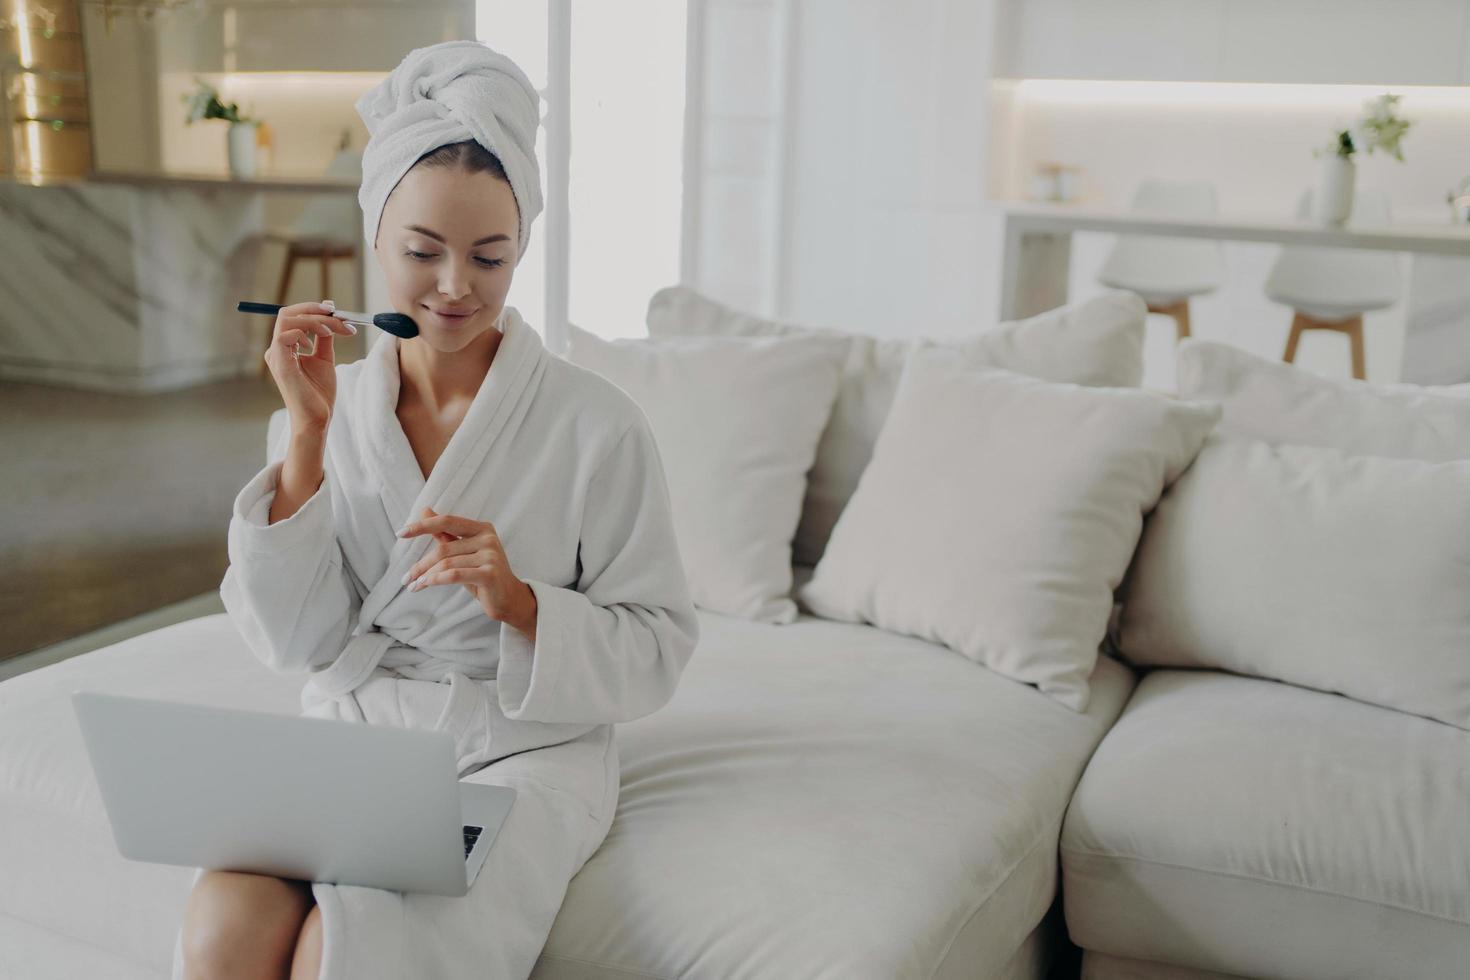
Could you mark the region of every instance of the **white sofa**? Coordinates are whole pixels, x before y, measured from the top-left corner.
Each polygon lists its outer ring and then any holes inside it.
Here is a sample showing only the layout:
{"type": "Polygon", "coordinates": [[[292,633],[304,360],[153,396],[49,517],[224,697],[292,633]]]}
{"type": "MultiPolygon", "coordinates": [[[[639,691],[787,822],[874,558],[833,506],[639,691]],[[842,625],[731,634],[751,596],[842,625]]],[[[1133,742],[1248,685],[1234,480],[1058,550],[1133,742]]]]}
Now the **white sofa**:
{"type": "Polygon", "coordinates": [[[1470,511],[1470,385],[1433,389],[1327,380],[1223,345],[1190,339],[1179,350],[1180,394],[1211,399],[1224,408],[1218,434],[1234,447],[1206,462],[1207,448],[1152,516],[1130,573],[1143,581],[1137,596],[1125,588],[1118,655],[1153,666],[1093,757],[1074,796],[1061,840],[1066,921],[1090,980],[1148,980],[1155,977],[1394,978],[1470,977],[1470,511]],[[1196,491],[1213,486],[1212,506],[1196,491]]]}
{"type": "Polygon", "coordinates": [[[1108,980],[1167,978],[1445,978],[1470,976],[1470,733],[1447,724],[1293,685],[1210,670],[1154,670],[1143,678],[1129,703],[1089,763],[1070,806],[1061,842],[1066,920],[1072,940],[1084,948],[1083,977],[1108,980]]]}
{"type": "MultiPolygon", "coordinates": [[[[671,703],[650,717],[618,726],[623,772],[617,817],[606,841],[573,881],[534,976],[547,980],[604,978],[864,977],[877,978],[1042,977],[1063,945],[1055,901],[1062,818],[1084,765],[1132,692],[1134,673],[1109,657],[1099,662],[1088,711],[1078,714],[1036,690],[977,667],[942,646],[871,627],[804,616],[794,625],[771,625],[701,611],[702,641],[671,703]]],[[[0,683],[0,978],[165,978],[192,870],[123,860],[116,851],[69,700],[71,691],[88,690],[295,714],[302,678],[274,674],[252,656],[225,613],[173,625],[0,683]]],[[[284,411],[273,416],[268,444],[284,422],[284,411]]]]}
{"type": "MultiPolygon", "coordinates": [[[[539,978],[1042,977],[1061,950],[1057,845],[1065,811],[1083,767],[1131,694],[1135,674],[1109,657],[1097,661],[1085,712],[983,667],[937,643],[865,625],[800,615],[784,596],[716,613],[730,587],[785,590],[766,563],[726,575],[728,549],[747,550],[699,515],[722,483],[707,474],[755,454],[756,473],[738,466],[725,477],[754,508],[739,533],[776,535],[762,558],[785,551],[848,342],[830,338],[778,349],[760,342],[750,348],[773,372],[790,374],[788,351],[800,347],[827,371],[825,393],[814,399],[805,374],[794,377],[795,398],[750,401],[737,385],[738,418],[718,407],[687,453],[654,416],[693,585],[704,587],[701,642],[671,702],[653,715],[619,726],[623,786],[610,835],[572,882],[535,974],[539,978]],[[773,453],[751,449],[774,428],[733,425],[717,452],[709,433],[717,422],[764,419],[774,411],[782,422],[773,453]],[[791,522],[782,530],[767,523],[776,508],[791,522]],[[802,427],[788,413],[806,412],[802,427]]],[[[0,693],[0,975],[39,980],[78,976],[165,977],[192,870],[125,861],[115,850],[67,695],[85,689],[295,714],[303,677],[275,675],[252,655],[225,614],[175,625],[6,681],[0,693]]],[[[1032,357],[1064,375],[1137,384],[1143,304],[1123,295],[974,337],[955,349],[999,360],[1032,357]]],[[[860,438],[871,439],[903,362],[902,344],[893,342],[852,363],[877,394],[860,393],[860,438]]],[[[775,569],[802,582],[814,573],[785,559],[775,569]]],[[[277,446],[285,412],[276,413],[265,442],[277,446]]],[[[679,422],[697,391],[679,393],[679,422]]]]}
{"type": "MultiPolygon", "coordinates": [[[[535,973],[538,978],[1043,977],[1080,945],[1085,978],[1205,979],[1470,976],[1470,730],[1298,685],[1202,668],[1135,671],[1116,656],[1100,655],[1084,712],[927,640],[805,614],[787,626],[701,611],[702,641],[669,706],[619,729],[623,766],[620,804],[608,839],[573,881],[535,973]]],[[[301,678],[273,675],[252,656],[224,614],[176,625],[0,683],[0,977],[165,977],[191,869],[128,862],[116,854],[68,700],[72,690],[95,690],[296,714],[301,678]]]]}
{"type": "MultiPolygon", "coordinates": [[[[811,618],[779,627],[702,612],[703,639],[671,704],[653,715],[618,728],[624,770],[617,816],[606,842],[573,881],[535,974],[538,978],[1041,977],[1057,946],[1059,923],[1046,915],[1057,893],[1057,839],[1063,815],[1082,768],[1134,687],[1132,672],[1109,658],[1100,663],[1088,712],[1077,714],[1037,691],[977,667],[942,647],[868,627],[811,618]]],[[[117,855],[68,698],[73,690],[91,690],[295,714],[301,678],[273,674],[252,657],[224,613],[170,626],[3,682],[0,698],[0,976],[28,980],[165,978],[192,872],[186,868],[130,862],[117,855]]]]}

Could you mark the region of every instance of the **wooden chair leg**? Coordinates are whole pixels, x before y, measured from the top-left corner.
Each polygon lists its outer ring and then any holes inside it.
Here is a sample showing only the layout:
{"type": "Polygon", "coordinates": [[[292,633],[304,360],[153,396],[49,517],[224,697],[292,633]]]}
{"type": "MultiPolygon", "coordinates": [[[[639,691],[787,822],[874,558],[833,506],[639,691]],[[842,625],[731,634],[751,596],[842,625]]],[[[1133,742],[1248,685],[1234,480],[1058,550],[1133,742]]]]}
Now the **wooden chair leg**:
{"type": "MultiPolygon", "coordinates": [[[[293,270],[298,257],[293,245],[288,245],[288,250],[277,292],[276,305],[285,305],[293,270]]],[[[261,347],[262,358],[268,349],[273,337],[274,327],[274,321],[266,321],[264,336],[264,342],[261,347]]],[[[265,373],[266,369],[262,360],[258,367],[258,371],[265,373]]]]}
{"type": "Polygon", "coordinates": [[[1190,308],[1189,300],[1185,299],[1179,302],[1175,314],[1177,329],[1177,338],[1181,340],[1191,336],[1190,308]]]}
{"type": "Polygon", "coordinates": [[[1289,337],[1283,357],[1284,362],[1294,362],[1302,332],[1306,327],[1305,317],[1297,311],[1293,318],[1289,337]]]}
{"type": "Polygon", "coordinates": [[[294,246],[288,245],[286,258],[278,288],[276,301],[277,305],[285,305],[288,290],[294,265],[297,257],[294,246]]]}
{"type": "Polygon", "coordinates": [[[1177,337],[1181,339],[1191,336],[1189,306],[1188,298],[1177,302],[1164,305],[1147,304],[1148,312],[1170,317],[1175,321],[1177,337]]]}
{"type": "Polygon", "coordinates": [[[1363,320],[1361,314],[1348,321],[1344,328],[1349,337],[1350,342],[1353,377],[1359,380],[1366,380],[1364,339],[1363,334],[1363,320]]]}

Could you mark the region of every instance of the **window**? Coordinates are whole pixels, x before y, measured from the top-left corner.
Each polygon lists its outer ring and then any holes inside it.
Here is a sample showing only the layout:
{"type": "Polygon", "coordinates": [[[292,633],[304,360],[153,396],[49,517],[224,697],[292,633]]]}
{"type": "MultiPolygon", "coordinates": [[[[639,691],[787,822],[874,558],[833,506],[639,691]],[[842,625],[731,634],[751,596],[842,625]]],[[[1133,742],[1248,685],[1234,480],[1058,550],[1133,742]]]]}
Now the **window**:
{"type": "Polygon", "coordinates": [[[558,353],[564,348],[563,316],[587,330],[606,337],[642,336],[648,298],[656,289],[678,281],[684,104],[686,3],[682,0],[628,0],[615,4],[590,0],[478,0],[476,36],[519,63],[543,95],[543,119],[537,147],[547,208],[532,233],[529,251],[517,269],[510,300],[558,353]]]}

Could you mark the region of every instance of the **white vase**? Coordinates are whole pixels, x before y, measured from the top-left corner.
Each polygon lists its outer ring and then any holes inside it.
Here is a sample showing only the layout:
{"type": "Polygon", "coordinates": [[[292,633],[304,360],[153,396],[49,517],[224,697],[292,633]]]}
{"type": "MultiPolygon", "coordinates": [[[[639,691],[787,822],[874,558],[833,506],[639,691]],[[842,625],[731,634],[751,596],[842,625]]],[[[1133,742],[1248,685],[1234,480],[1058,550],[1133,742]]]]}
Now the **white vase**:
{"type": "Polygon", "coordinates": [[[1319,175],[1319,182],[1313,197],[1313,219],[1322,225],[1342,225],[1350,218],[1353,205],[1356,168],[1352,158],[1331,154],[1324,157],[1319,175]]]}
{"type": "Polygon", "coordinates": [[[254,177],[256,170],[256,125],[252,123],[232,123],[228,127],[228,157],[230,173],[233,177],[240,178],[254,177]]]}

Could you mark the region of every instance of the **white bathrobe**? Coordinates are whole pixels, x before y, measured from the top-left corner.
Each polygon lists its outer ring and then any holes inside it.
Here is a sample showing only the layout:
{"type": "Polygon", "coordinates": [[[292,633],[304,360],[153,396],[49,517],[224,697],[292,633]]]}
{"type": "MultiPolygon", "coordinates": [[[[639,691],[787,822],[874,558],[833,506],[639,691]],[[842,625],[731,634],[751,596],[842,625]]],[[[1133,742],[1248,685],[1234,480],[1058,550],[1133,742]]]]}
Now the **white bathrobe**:
{"type": "MultiPolygon", "coordinates": [[[[612,724],[645,716],[669,701],[699,634],[677,545],[662,465],[647,418],[621,388],[551,353],[512,307],[499,324],[505,334],[485,380],[426,482],[397,418],[399,339],[382,337],[363,360],[337,367],[338,394],[327,438],[323,485],[294,515],[271,526],[267,517],[290,438],[284,432],[267,465],[238,495],[228,533],[230,564],[220,589],[226,607],[253,653],[273,670],[304,674],[303,715],[447,731],[455,740],[461,779],[516,787],[519,795],[468,896],[457,898],[315,882],[324,928],[323,980],[423,977],[525,978],[538,957],[570,880],[600,845],[611,824],[620,780],[612,724]],[[535,646],[517,629],[490,619],[462,584],[438,585],[409,593],[401,578],[434,543],[431,534],[401,540],[395,533],[425,508],[493,523],[513,572],[534,590],[538,606],[535,646]]],[[[175,944],[174,978],[182,977],[181,946],[175,944]]]]}

